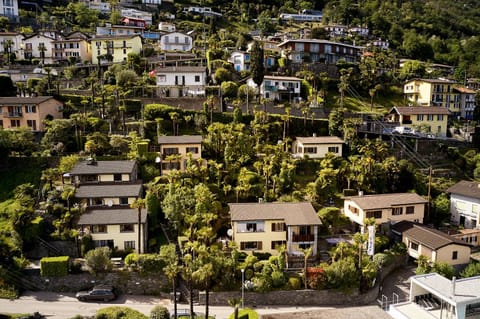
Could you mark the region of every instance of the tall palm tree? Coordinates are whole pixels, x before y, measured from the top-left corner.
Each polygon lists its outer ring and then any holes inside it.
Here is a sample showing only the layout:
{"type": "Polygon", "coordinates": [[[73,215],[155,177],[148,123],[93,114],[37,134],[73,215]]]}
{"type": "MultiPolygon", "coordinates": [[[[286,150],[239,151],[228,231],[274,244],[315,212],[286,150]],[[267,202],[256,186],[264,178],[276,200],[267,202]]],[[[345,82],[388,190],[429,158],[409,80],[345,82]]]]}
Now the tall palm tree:
{"type": "Polygon", "coordinates": [[[176,283],[178,275],[182,269],[179,263],[179,258],[176,251],[176,247],[174,244],[172,244],[161,246],[160,252],[160,256],[164,261],[166,265],[163,269],[166,276],[171,280],[173,289],[174,313],[173,315],[175,319],[177,319],[177,297],[176,283]]]}
{"type": "Polygon", "coordinates": [[[313,251],[313,247],[311,246],[305,249],[300,249],[301,251],[304,255],[304,286],[306,290],[308,287],[307,268],[308,259],[312,253],[313,251]]]}
{"type": "Polygon", "coordinates": [[[138,198],[131,204],[131,208],[137,208],[138,210],[138,253],[140,254],[142,251],[142,247],[141,242],[142,244],[141,235],[141,215],[142,209],[146,207],[146,200],[144,199],[138,198]]]}

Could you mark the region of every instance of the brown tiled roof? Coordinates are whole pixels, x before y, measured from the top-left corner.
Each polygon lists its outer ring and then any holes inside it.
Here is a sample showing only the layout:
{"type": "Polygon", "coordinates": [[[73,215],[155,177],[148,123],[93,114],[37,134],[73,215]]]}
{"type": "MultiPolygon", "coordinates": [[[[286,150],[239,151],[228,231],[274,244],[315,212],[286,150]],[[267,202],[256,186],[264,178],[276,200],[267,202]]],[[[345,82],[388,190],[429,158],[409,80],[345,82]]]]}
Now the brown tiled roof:
{"type": "Polygon", "coordinates": [[[426,204],[427,200],[415,193],[393,193],[389,194],[381,194],[371,195],[353,196],[345,197],[345,200],[351,200],[357,204],[360,208],[364,210],[379,209],[388,208],[410,204],[426,204]]]}
{"type": "Polygon", "coordinates": [[[477,92],[475,91],[465,87],[457,87],[452,89],[455,90],[461,93],[475,94],[477,92]]]}
{"type": "Polygon", "coordinates": [[[159,136],[158,139],[158,143],[161,144],[197,144],[202,143],[203,139],[201,135],[183,135],[181,136],[159,136]]]}
{"type": "Polygon", "coordinates": [[[445,191],[452,194],[461,195],[467,197],[473,198],[480,199],[480,182],[468,181],[463,180],[450,187],[445,191]]]}
{"type": "Polygon", "coordinates": [[[310,137],[296,137],[297,141],[303,144],[333,144],[331,143],[340,144],[338,143],[343,144],[344,142],[342,139],[336,136],[320,136],[312,137],[314,136],[310,137]]]}
{"type": "Polygon", "coordinates": [[[82,161],[77,163],[70,173],[70,175],[98,174],[128,174],[132,173],[136,165],[136,161],[93,161],[91,165],[86,161],[82,161]]]}
{"type": "MultiPolygon", "coordinates": [[[[0,104],[39,104],[53,98],[52,96],[39,96],[35,97],[0,97],[0,104]]],[[[61,103],[60,101],[57,102],[61,103]]]]}
{"type": "Polygon", "coordinates": [[[75,195],[78,198],[99,198],[110,197],[114,198],[125,197],[137,197],[141,196],[142,184],[112,184],[108,185],[98,184],[92,185],[83,185],[77,188],[75,195]]]}
{"type": "MultiPolygon", "coordinates": [[[[110,225],[127,224],[131,224],[138,223],[138,209],[130,208],[119,208],[115,209],[96,209],[90,210],[80,216],[79,220],[78,225],[110,225]]],[[[142,209],[141,216],[141,223],[144,224],[147,218],[147,213],[146,209],[142,209]]]]}
{"type": "Polygon", "coordinates": [[[436,114],[445,115],[449,115],[450,113],[447,108],[441,107],[437,107],[433,106],[427,107],[405,106],[396,106],[391,109],[389,113],[392,113],[393,110],[396,110],[398,114],[407,115],[414,115],[421,114],[426,115],[431,114],[438,115],[436,114]]]}
{"type": "Polygon", "coordinates": [[[234,221],[262,220],[284,220],[287,226],[304,225],[321,225],[321,222],[310,202],[291,202],[285,203],[275,202],[273,203],[232,203],[228,204],[230,208],[231,220],[234,221]]]}
{"type": "Polygon", "coordinates": [[[470,246],[470,245],[462,241],[440,231],[435,229],[429,228],[416,224],[414,224],[413,227],[407,230],[403,234],[403,236],[406,236],[412,240],[417,242],[433,250],[441,248],[448,245],[455,244],[465,246],[470,246]]]}

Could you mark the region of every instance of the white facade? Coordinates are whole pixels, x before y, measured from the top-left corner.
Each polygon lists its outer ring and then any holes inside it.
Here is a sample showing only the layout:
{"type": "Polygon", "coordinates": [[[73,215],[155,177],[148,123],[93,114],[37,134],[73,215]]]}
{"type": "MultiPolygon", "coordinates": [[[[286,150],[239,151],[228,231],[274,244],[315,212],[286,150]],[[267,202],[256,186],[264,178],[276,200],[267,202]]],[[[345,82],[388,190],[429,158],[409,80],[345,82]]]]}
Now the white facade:
{"type": "Polygon", "coordinates": [[[158,26],[158,30],[166,32],[174,32],[176,31],[176,27],[175,24],[167,22],[160,22],[158,26]]]}
{"type": "Polygon", "coordinates": [[[162,1],[160,0],[142,0],[143,5],[144,4],[148,4],[161,5],[162,1]]]}
{"type": "Polygon", "coordinates": [[[17,60],[23,59],[23,35],[19,34],[20,33],[8,32],[1,32],[0,35],[0,52],[5,52],[5,44],[10,44],[10,52],[15,54],[17,60]]]}
{"type": "Polygon", "coordinates": [[[450,201],[450,205],[451,219],[454,224],[462,226],[469,229],[474,228],[478,228],[478,223],[480,216],[480,199],[476,198],[471,198],[457,194],[451,194],[450,201]]]}
{"type": "Polygon", "coordinates": [[[152,15],[152,13],[142,11],[134,9],[122,9],[120,14],[124,17],[126,17],[144,20],[147,26],[148,25],[152,25],[153,20],[152,15]]]}
{"type": "Polygon", "coordinates": [[[157,87],[158,93],[161,96],[177,97],[184,96],[205,96],[206,75],[206,71],[205,67],[167,67],[156,70],[157,87]]]}
{"type": "Polygon", "coordinates": [[[172,32],[161,36],[159,45],[161,50],[170,51],[191,51],[193,46],[193,40],[191,36],[183,33],[177,32],[172,32]]]}
{"type": "Polygon", "coordinates": [[[79,2],[83,3],[88,6],[89,9],[95,10],[99,11],[104,14],[109,14],[111,10],[110,3],[106,1],[100,0],[82,0],[79,2]]]}
{"type": "Polygon", "coordinates": [[[343,140],[335,136],[322,136],[318,137],[297,137],[295,141],[292,144],[292,153],[293,157],[298,158],[302,158],[307,157],[315,159],[324,158],[327,153],[331,153],[337,156],[342,156],[343,140]]]}
{"type": "MultiPolygon", "coordinates": [[[[264,76],[264,80],[260,87],[260,94],[263,98],[275,100],[282,101],[282,100],[291,101],[300,95],[301,85],[301,79],[294,77],[272,76],[264,76]]],[[[251,77],[247,81],[247,85],[257,89],[257,86],[251,77]]]]}
{"type": "Polygon", "coordinates": [[[11,21],[17,21],[19,20],[18,1],[19,0],[2,0],[0,3],[0,15],[8,17],[11,21]]]}
{"type": "Polygon", "coordinates": [[[250,69],[250,53],[241,51],[233,51],[228,61],[228,62],[232,63],[234,67],[235,71],[239,72],[242,71],[249,71],[250,69]]]}
{"type": "Polygon", "coordinates": [[[29,58],[39,59],[41,63],[45,62],[45,64],[52,63],[53,61],[53,42],[55,38],[39,34],[37,34],[24,39],[23,43],[23,47],[25,59],[31,59],[29,58]]]}

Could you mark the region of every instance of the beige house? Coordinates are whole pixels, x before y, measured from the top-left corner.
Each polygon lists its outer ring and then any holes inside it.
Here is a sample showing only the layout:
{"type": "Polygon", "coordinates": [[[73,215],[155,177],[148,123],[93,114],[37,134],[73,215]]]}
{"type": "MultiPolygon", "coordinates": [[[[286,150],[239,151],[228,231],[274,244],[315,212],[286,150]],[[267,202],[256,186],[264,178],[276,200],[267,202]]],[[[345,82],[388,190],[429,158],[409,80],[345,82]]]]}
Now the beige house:
{"type": "Polygon", "coordinates": [[[334,136],[314,136],[312,137],[296,137],[296,139],[292,145],[292,153],[293,157],[300,158],[308,157],[313,159],[320,158],[324,158],[327,153],[332,153],[338,156],[342,157],[342,149],[344,141],[338,137],[334,136]]]}
{"type": "Polygon", "coordinates": [[[278,254],[278,247],[285,244],[288,254],[293,255],[303,255],[301,250],[309,247],[313,248],[312,254],[316,256],[318,248],[318,228],[322,224],[312,205],[308,202],[296,202],[282,203],[277,202],[273,203],[229,203],[232,227],[232,240],[237,244],[240,251],[252,253],[253,251],[267,253],[274,255],[278,254]]]}
{"type": "Polygon", "coordinates": [[[196,161],[202,158],[201,148],[203,139],[201,135],[186,135],[182,136],[158,136],[159,151],[160,155],[156,160],[161,168],[161,174],[164,175],[168,174],[171,170],[177,170],[184,171],[187,165],[187,160],[190,155],[192,160],[196,161]]]}
{"type": "Polygon", "coordinates": [[[345,197],[344,202],[344,209],[343,213],[353,222],[363,228],[365,219],[370,218],[375,218],[376,224],[388,226],[397,222],[406,220],[409,221],[422,223],[424,218],[425,206],[428,201],[422,197],[415,193],[394,193],[390,194],[362,195],[345,197]]]}
{"type": "MultiPolygon", "coordinates": [[[[417,260],[420,255],[426,256],[431,262],[443,262],[452,265],[452,266],[468,264],[470,259],[471,250],[471,246],[465,242],[438,230],[414,223],[409,224],[404,223],[403,229],[398,232],[402,234],[402,242],[406,245],[409,256],[417,260]]],[[[393,226],[393,231],[395,231],[395,226],[393,226]]]]}
{"type": "Polygon", "coordinates": [[[413,107],[409,106],[403,107],[397,106],[392,108],[386,116],[387,123],[395,123],[401,126],[410,128],[416,132],[428,133],[432,133],[437,136],[446,138],[447,134],[448,119],[450,112],[445,107],[419,107],[421,106],[413,107]]]}
{"type": "Polygon", "coordinates": [[[76,187],[75,197],[80,201],[82,212],[78,222],[82,235],[91,235],[96,248],[107,246],[111,248],[115,247],[120,250],[133,250],[139,253],[145,252],[147,237],[147,213],[145,209],[140,210],[131,208],[136,199],[142,198],[143,191],[142,182],[137,178],[138,168],[136,161],[98,161],[90,159],[77,163],[69,173],[63,176],[68,177],[76,187]]]}
{"type": "Polygon", "coordinates": [[[44,132],[46,128],[44,121],[47,119],[51,120],[63,118],[63,103],[50,96],[41,96],[37,97],[0,97],[0,127],[7,129],[14,129],[22,127],[28,127],[34,132],[44,132]]]}

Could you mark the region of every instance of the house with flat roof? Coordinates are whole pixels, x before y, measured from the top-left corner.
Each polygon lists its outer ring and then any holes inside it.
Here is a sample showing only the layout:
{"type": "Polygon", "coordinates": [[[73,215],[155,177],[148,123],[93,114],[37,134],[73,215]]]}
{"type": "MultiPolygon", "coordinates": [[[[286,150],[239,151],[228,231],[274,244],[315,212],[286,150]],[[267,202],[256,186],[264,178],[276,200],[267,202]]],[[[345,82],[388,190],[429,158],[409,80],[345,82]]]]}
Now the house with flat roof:
{"type": "Polygon", "coordinates": [[[424,218],[425,210],[425,205],[429,202],[416,193],[393,193],[389,194],[382,194],[350,196],[344,198],[344,208],[343,212],[349,219],[363,229],[365,219],[370,218],[374,218],[376,224],[388,229],[390,225],[405,220],[422,223],[424,218]]]}
{"type": "Polygon", "coordinates": [[[296,158],[301,158],[308,157],[313,159],[318,158],[324,158],[327,153],[332,153],[338,156],[342,157],[342,149],[344,142],[341,138],[334,136],[313,136],[311,137],[296,137],[295,141],[292,144],[292,156],[296,158]]]}
{"type": "Polygon", "coordinates": [[[398,228],[393,224],[391,230],[400,234],[402,241],[406,246],[408,255],[415,259],[422,255],[426,257],[432,262],[442,262],[453,266],[469,264],[471,252],[471,245],[459,239],[457,239],[444,232],[420,224],[402,221],[398,228]]]}
{"type": "Polygon", "coordinates": [[[229,203],[232,229],[232,240],[237,244],[240,251],[251,253],[254,251],[268,253],[274,255],[278,254],[277,248],[284,244],[289,255],[303,255],[301,249],[312,247],[312,254],[316,256],[318,248],[318,232],[321,222],[310,202],[274,202],[272,203],[229,203]]]}
{"type": "Polygon", "coordinates": [[[181,136],[158,136],[159,152],[159,157],[157,157],[157,164],[159,164],[161,168],[161,175],[165,175],[174,170],[184,171],[188,165],[187,161],[190,156],[192,160],[198,162],[202,157],[202,145],[203,137],[200,135],[185,135],[181,136]]]}
{"type": "Polygon", "coordinates": [[[447,189],[446,191],[450,196],[450,204],[451,222],[456,225],[460,226],[467,229],[480,229],[478,222],[480,217],[480,183],[475,181],[470,181],[462,180],[447,189]]]}
{"type": "MultiPolygon", "coordinates": [[[[265,75],[262,83],[260,86],[260,96],[266,99],[270,99],[280,101],[287,101],[291,102],[300,96],[301,84],[301,79],[296,77],[280,76],[275,76],[265,75]]],[[[248,78],[246,84],[258,90],[258,86],[253,80],[252,78],[248,78]]]]}
{"type": "Polygon", "coordinates": [[[388,312],[394,319],[445,318],[462,319],[469,318],[473,319],[480,318],[480,284],[480,276],[460,279],[454,278],[450,280],[436,273],[430,273],[410,277],[410,290],[409,301],[390,305],[388,312]]]}
{"type": "Polygon", "coordinates": [[[174,97],[193,96],[195,97],[200,96],[205,96],[205,92],[207,72],[206,67],[198,66],[173,66],[171,67],[165,67],[157,68],[155,71],[157,91],[158,96],[174,97]]]}
{"type": "Polygon", "coordinates": [[[37,97],[0,97],[0,128],[7,129],[16,129],[22,127],[28,128],[35,132],[44,132],[46,129],[45,120],[59,119],[63,118],[63,103],[51,96],[39,96],[37,97]]]}
{"type": "Polygon", "coordinates": [[[448,119],[450,112],[445,108],[441,107],[395,106],[389,112],[386,116],[386,121],[389,123],[395,123],[401,126],[410,128],[415,131],[423,130],[433,134],[439,137],[447,137],[447,131],[448,119]]]}

